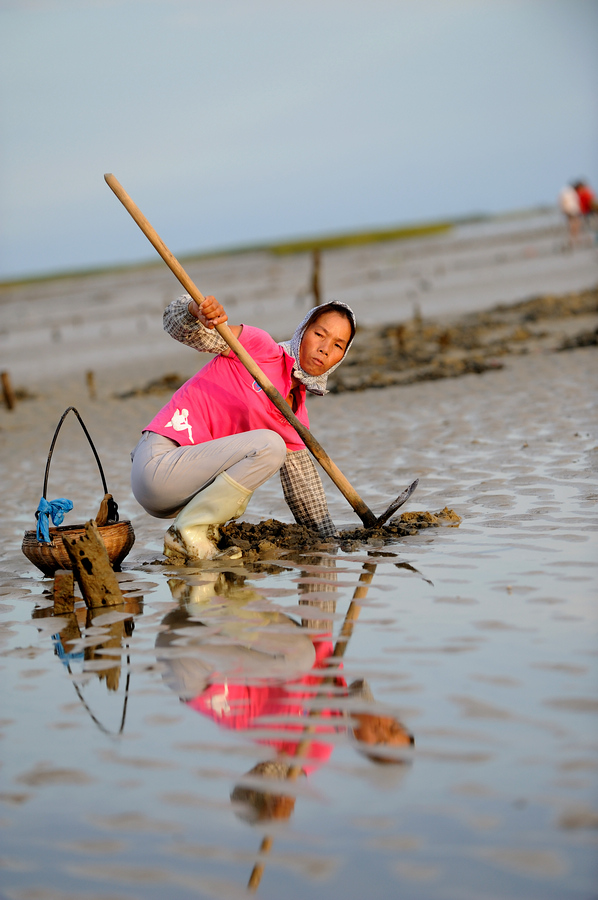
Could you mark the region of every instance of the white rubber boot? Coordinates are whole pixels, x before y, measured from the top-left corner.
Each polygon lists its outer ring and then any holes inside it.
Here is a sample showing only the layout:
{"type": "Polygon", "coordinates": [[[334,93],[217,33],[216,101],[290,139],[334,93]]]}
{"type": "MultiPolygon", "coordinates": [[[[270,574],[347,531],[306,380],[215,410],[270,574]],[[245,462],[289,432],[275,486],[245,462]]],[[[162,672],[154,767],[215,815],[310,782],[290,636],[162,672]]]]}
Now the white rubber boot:
{"type": "Polygon", "coordinates": [[[226,556],[230,558],[239,558],[242,554],[238,548],[231,548],[223,552],[218,549],[217,542],[220,536],[218,526],[242,515],[245,510],[253,492],[234,481],[226,472],[222,472],[210,485],[195,495],[179,513],[165,535],[164,544],[164,555],[168,557],[182,556],[188,559],[212,559],[218,556],[226,556]]]}
{"type": "Polygon", "coordinates": [[[191,615],[197,614],[199,607],[207,605],[217,596],[217,587],[221,587],[223,580],[222,573],[206,571],[203,575],[200,584],[191,584],[187,581],[177,578],[172,578],[167,581],[173,598],[191,615]]]}

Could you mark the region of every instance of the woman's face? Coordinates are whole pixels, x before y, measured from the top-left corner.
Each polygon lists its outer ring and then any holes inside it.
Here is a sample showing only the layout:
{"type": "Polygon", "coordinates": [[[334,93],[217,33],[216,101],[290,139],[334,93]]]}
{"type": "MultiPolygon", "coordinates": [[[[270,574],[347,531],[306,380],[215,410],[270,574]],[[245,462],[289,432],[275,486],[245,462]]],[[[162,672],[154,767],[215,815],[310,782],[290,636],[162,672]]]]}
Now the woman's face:
{"type": "Polygon", "coordinates": [[[342,359],[349,343],[351,335],[351,327],[347,318],[339,312],[329,311],[324,313],[308,326],[302,338],[300,348],[300,364],[303,371],[310,375],[320,375],[325,373],[342,359]]]}

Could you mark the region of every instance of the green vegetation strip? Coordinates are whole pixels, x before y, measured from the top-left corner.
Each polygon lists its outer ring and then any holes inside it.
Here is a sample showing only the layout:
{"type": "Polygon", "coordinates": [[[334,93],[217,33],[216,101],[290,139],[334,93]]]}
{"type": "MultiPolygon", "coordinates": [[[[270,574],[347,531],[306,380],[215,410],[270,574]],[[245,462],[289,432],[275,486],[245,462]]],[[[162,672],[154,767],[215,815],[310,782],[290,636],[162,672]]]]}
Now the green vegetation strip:
{"type": "Polygon", "coordinates": [[[277,255],[282,255],[306,252],[316,249],[327,249],[357,246],[380,242],[406,239],[429,236],[449,231],[454,225],[450,222],[439,222],[391,229],[367,231],[308,238],[276,244],[272,244],[264,248],[277,255]]]}
{"type": "MultiPolygon", "coordinates": [[[[178,254],[179,261],[187,263],[219,257],[237,255],[254,252],[268,252],[279,256],[328,249],[351,247],[381,242],[407,239],[430,236],[450,231],[460,221],[470,221],[466,219],[383,229],[307,237],[296,240],[277,243],[269,242],[260,244],[232,247],[198,253],[178,254]]],[[[44,282],[116,274],[162,266],[161,260],[154,258],[144,261],[77,269],[29,276],[6,281],[0,281],[0,288],[4,289],[44,282]]]]}

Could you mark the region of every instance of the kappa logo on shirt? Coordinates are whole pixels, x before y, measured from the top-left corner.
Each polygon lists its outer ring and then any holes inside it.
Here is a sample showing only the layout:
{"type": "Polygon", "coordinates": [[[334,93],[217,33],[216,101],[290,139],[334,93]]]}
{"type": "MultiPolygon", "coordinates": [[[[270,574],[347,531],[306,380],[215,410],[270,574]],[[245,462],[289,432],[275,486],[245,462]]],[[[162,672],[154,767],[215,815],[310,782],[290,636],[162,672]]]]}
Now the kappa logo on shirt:
{"type": "Polygon", "coordinates": [[[208,700],[208,704],[211,709],[217,716],[222,717],[229,714],[232,711],[228,699],[229,691],[227,682],[225,682],[223,692],[213,694],[208,700]]]}
{"type": "Polygon", "coordinates": [[[189,435],[190,443],[194,443],[192,435],[192,426],[188,421],[189,411],[186,409],[182,409],[181,411],[177,408],[170,421],[166,425],[165,427],[171,427],[176,431],[180,431],[187,430],[189,435]]]}

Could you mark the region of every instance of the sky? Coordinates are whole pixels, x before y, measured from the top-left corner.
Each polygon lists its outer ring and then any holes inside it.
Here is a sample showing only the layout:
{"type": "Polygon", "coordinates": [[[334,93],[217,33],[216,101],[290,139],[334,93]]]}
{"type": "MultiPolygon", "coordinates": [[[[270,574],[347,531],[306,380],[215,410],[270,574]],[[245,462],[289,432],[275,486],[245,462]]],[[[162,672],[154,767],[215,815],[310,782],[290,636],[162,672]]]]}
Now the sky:
{"type": "Polygon", "coordinates": [[[551,205],[565,182],[582,176],[598,189],[598,0],[300,0],[0,0],[0,280],[155,258],[155,252],[102,179],[112,171],[173,252],[180,255],[266,241],[551,205]]]}

